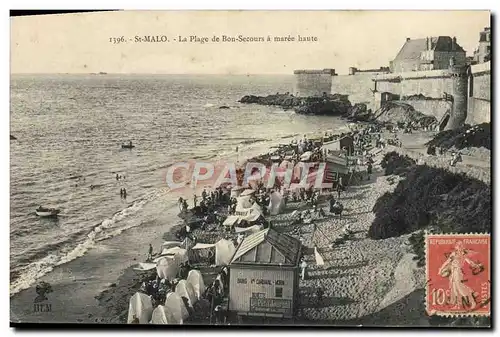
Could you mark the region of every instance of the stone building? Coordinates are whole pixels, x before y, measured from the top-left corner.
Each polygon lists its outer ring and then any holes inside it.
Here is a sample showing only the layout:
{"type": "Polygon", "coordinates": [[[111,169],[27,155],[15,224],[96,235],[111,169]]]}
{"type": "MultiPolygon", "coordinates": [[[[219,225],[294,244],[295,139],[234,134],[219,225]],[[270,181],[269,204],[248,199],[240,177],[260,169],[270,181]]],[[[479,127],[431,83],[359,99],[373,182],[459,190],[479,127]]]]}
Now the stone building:
{"type": "Polygon", "coordinates": [[[466,52],[457,42],[456,37],[442,36],[430,37],[419,39],[413,39],[408,38],[394,60],[390,64],[391,73],[447,69],[450,63],[450,59],[454,59],[455,65],[462,66],[466,64],[466,52]]]}
{"type": "Polygon", "coordinates": [[[479,43],[478,48],[474,51],[473,62],[474,64],[483,63],[489,61],[490,61],[491,43],[491,31],[490,27],[485,27],[483,31],[481,32],[480,33],[479,43]]]}
{"type": "Polygon", "coordinates": [[[332,77],[337,76],[335,69],[324,69],[322,70],[295,70],[294,73],[295,81],[294,85],[293,94],[298,97],[317,96],[321,96],[325,93],[330,94],[332,86],[332,77]]]}

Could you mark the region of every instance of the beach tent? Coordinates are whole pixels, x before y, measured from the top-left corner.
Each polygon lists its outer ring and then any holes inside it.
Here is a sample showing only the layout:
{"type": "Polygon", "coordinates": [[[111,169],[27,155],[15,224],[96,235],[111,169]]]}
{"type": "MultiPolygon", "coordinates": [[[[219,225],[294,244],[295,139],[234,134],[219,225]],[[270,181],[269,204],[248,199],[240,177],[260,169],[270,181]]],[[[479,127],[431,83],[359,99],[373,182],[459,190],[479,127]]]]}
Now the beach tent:
{"type": "Polygon", "coordinates": [[[255,193],[255,190],[251,189],[247,189],[243,191],[240,195],[240,197],[245,196],[249,196],[255,193]]]}
{"type": "Polygon", "coordinates": [[[280,214],[283,210],[285,206],[284,198],[282,197],[281,193],[275,191],[271,194],[270,198],[269,207],[269,212],[271,215],[275,215],[280,214]]]}
{"type": "Polygon", "coordinates": [[[215,247],[215,244],[198,243],[196,245],[191,248],[191,249],[195,250],[200,249],[206,249],[215,247]]]}
{"type": "Polygon", "coordinates": [[[230,262],[233,255],[236,250],[234,244],[231,240],[221,239],[215,245],[216,249],[215,264],[218,266],[224,265],[228,265],[230,262]]]}
{"type": "Polygon", "coordinates": [[[236,186],[231,189],[231,193],[230,197],[232,198],[236,198],[240,196],[240,195],[244,189],[244,188],[240,186],[236,186]]]}
{"type": "Polygon", "coordinates": [[[243,221],[245,221],[251,223],[257,221],[263,214],[262,212],[256,209],[250,209],[246,216],[240,216],[240,222],[243,221]]]}
{"type": "Polygon", "coordinates": [[[263,213],[262,207],[257,203],[255,202],[250,208],[251,212],[256,211],[261,212],[259,213],[263,213]]]}
{"type": "Polygon", "coordinates": [[[134,317],[139,319],[139,324],[148,324],[150,321],[152,316],[153,308],[151,300],[149,296],[143,293],[137,292],[130,298],[129,303],[129,307],[127,323],[130,324],[134,321],[134,317]]]}
{"type": "Polygon", "coordinates": [[[181,280],[176,286],[175,291],[176,295],[177,293],[181,298],[184,297],[188,300],[189,306],[192,307],[196,303],[197,299],[195,291],[192,285],[185,280],[181,280]]]}
{"type": "Polygon", "coordinates": [[[314,247],[314,251],[316,263],[316,265],[321,266],[325,265],[323,257],[320,255],[317,249],[317,247],[314,247]]]}
{"type": "Polygon", "coordinates": [[[133,270],[140,271],[148,271],[153,269],[156,268],[156,263],[140,263],[135,267],[133,267],[133,270]]]}
{"type": "Polygon", "coordinates": [[[187,277],[186,281],[193,286],[197,299],[200,300],[205,290],[205,286],[203,278],[201,272],[198,270],[190,270],[187,277]]]}
{"type": "Polygon", "coordinates": [[[182,242],[174,241],[166,241],[162,244],[162,248],[165,249],[166,249],[174,247],[180,247],[182,246],[182,242]]]}
{"type": "Polygon", "coordinates": [[[233,226],[239,222],[239,216],[233,215],[231,215],[224,221],[223,226],[229,226],[229,227],[233,226]]]}
{"type": "Polygon", "coordinates": [[[172,315],[174,319],[174,324],[182,324],[185,319],[189,317],[188,309],[186,308],[182,299],[179,295],[174,292],[168,292],[165,303],[165,307],[172,315]]]}
{"type": "Polygon", "coordinates": [[[190,250],[195,244],[194,240],[193,240],[188,237],[186,237],[183,241],[181,247],[187,250],[190,250]]]}
{"type": "Polygon", "coordinates": [[[305,152],[305,153],[301,155],[300,160],[302,161],[306,161],[310,160],[311,156],[312,156],[312,152],[310,151],[309,151],[305,152]]]}
{"type": "Polygon", "coordinates": [[[173,256],[178,266],[179,266],[183,263],[188,262],[188,252],[186,249],[178,247],[175,247],[164,250],[161,255],[168,255],[173,256]]]}
{"type": "Polygon", "coordinates": [[[250,196],[241,196],[237,198],[236,212],[237,211],[244,211],[252,206],[252,205],[250,202],[250,196]]]}
{"type": "Polygon", "coordinates": [[[178,266],[175,259],[172,257],[163,257],[158,261],[157,268],[157,274],[160,278],[164,278],[169,280],[173,280],[176,276],[178,271],[178,266]]]}
{"type": "Polygon", "coordinates": [[[159,305],[159,306],[155,308],[152,314],[151,324],[178,324],[178,323],[171,312],[164,306],[163,305],[159,305]]]}

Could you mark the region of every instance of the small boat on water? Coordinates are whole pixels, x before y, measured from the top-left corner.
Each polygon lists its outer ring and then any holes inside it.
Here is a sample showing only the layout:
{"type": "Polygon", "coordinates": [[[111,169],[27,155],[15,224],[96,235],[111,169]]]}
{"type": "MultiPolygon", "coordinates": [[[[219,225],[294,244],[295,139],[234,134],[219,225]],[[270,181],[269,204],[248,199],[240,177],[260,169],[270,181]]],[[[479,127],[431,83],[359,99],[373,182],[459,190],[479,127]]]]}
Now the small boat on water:
{"type": "Polygon", "coordinates": [[[60,210],[53,208],[46,208],[41,206],[35,210],[36,215],[42,217],[53,217],[57,216],[60,212],[60,210]]]}
{"type": "Polygon", "coordinates": [[[132,141],[127,142],[129,143],[123,144],[121,145],[122,149],[131,149],[135,147],[132,143],[132,141]]]}

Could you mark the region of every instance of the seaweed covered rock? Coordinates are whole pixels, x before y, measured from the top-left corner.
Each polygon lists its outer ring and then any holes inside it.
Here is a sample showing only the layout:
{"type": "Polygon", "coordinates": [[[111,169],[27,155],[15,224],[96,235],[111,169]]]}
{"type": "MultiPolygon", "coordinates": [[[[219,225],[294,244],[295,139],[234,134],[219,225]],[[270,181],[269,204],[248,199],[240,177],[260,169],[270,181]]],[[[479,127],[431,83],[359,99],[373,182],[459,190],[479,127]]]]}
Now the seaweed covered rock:
{"type": "Polygon", "coordinates": [[[393,150],[392,152],[386,153],[380,164],[383,169],[385,169],[385,175],[400,175],[406,172],[412,166],[416,165],[416,161],[408,156],[402,156],[393,150]]]}
{"type": "Polygon", "coordinates": [[[243,97],[238,101],[241,103],[280,106],[285,109],[289,109],[294,108],[295,112],[301,114],[330,115],[340,116],[346,114],[352,106],[347,95],[333,94],[325,94],[322,96],[296,97],[287,93],[288,94],[279,94],[264,96],[260,96],[248,95],[243,97]]]}
{"type": "Polygon", "coordinates": [[[337,100],[322,100],[324,101],[308,102],[299,106],[294,109],[296,113],[302,114],[325,115],[331,115],[340,116],[344,114],[349,110],[351,106],[349,101],[337,100]]]}
{"type": "Polygon", "coordinates": [[[356,103],[355,105],[350,108],[344,116],[346,118],[351,121],[368,122],[372,120],[373,119],[373,115],[371,109],[368,109],[366,104],[364,103],[356,103]]]}
{"type": "Polygon", "coordinates": [[[405,103],[399,102],[393,102],[389,101],[389,102],[384,103],[384,105],[374,113],[374,117],[377,121],[382,122],[389,122],[394,124],[403,123],[410,123],[417,126],[424,127],[429,127],[433,125],[437,125],[437,119],[433,116],[429,116],[417,111],[410,105],[405,103]]]}
{"type": "Polygon", "coordinates": [[[443,131],[439,133],[430,141],[425,145],[439,147],[445,149],[449,149],[454,148],[459,150],[472,147],[480,148],[481,147],[491,150],[492,141],[491,136],[491,123],[483,123],[475,126],[465,125],[464,127],[457,129],[443,131]]]}
{"type": "MultiPolygon", "coordinates": [[[[492,219],[491,200],[491,186],[462,174],[455,174],[443,169],[435,168],[424,165],[414,165],[409,168],[404,179],[400,181],[392,193],[386,193],[378,199],[372,210],[375,214],[375,218],[368,232],[369,238],[380,239],[402,235],[431,226],[441,231],[462,233],[473,232],[490,232],[492,219]]],[[[394,162],[406,163],[404,159],[393,159],[394,162]]]]}

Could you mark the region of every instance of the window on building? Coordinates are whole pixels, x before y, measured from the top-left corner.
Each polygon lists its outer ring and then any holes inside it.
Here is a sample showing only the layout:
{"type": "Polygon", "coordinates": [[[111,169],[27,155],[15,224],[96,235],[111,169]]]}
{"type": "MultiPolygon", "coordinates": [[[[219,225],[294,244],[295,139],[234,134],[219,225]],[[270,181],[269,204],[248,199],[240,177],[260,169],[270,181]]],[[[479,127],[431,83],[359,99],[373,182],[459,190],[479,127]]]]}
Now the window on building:
{"type": "Polygon", "coordinates": [[[265,298],[265,293],[252,293],[252,298],[265,298]]]}
{"type": "Polygon", "coordinates": [[[491,50],[491,46],[487,46],[486,49],[487,52],[489,53],[491,50]]]}
{"type": "Polygon", "coordinates": [[[275,290],[275,297],[280,298],[284,297],[283,296],[283,288],[281,287],[276,287],[275,290]]]}

